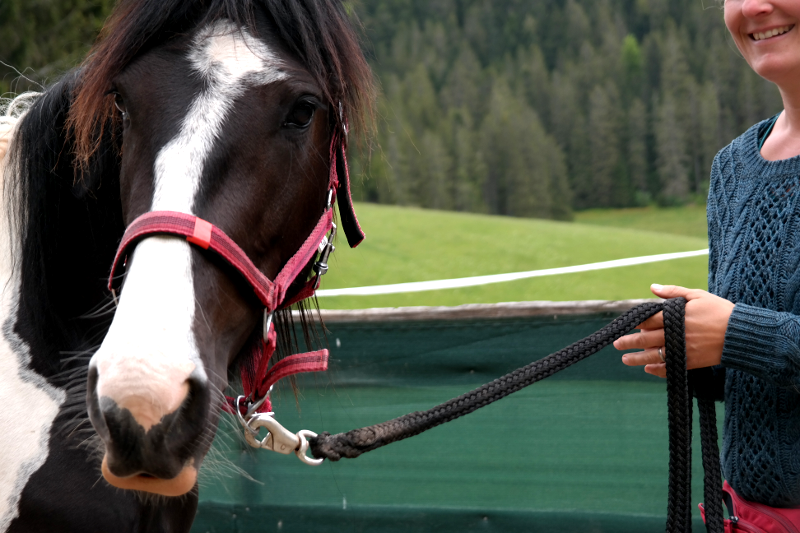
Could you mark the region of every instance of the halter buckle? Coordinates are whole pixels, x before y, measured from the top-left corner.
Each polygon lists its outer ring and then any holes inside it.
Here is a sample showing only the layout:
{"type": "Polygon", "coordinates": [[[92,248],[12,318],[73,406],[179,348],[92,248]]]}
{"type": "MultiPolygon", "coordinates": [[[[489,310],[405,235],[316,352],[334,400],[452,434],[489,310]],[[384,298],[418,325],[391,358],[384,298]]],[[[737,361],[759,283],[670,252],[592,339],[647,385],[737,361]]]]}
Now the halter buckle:
{"type": "Polygon", "coordinates": [[[319,254],[320,253],[319,259],[314,264],[313,268],[318,277],[326,274],[329,268],[328,263],[329,256],[335,251],[335,246],[333,245],[333,241],[336,235],[337,227],[333,222],[329,236],[325,236],[320,244],[319,254]]]}

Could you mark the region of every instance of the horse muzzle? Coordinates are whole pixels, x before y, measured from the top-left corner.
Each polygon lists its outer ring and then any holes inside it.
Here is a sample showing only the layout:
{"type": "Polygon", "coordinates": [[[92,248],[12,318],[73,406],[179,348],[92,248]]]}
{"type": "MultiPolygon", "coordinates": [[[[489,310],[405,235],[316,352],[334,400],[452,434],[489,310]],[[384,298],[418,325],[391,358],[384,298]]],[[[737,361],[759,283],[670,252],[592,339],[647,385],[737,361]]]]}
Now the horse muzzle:
{"type": "Polygon", "coordinates": [[[210,385],[202,369],[185,369],[170,376],[147,376],[101,364],[90,364],[87,395],[87,403],[90,420],[106,447],[101,469],[104,477],[110,484],[119,488],[143,491],[168,496],[179,496],[190,491],[196,483],[198,468],[204,454],[201,443],[211,440],[201,438],[207,429],[210,404],[210,385]]]}

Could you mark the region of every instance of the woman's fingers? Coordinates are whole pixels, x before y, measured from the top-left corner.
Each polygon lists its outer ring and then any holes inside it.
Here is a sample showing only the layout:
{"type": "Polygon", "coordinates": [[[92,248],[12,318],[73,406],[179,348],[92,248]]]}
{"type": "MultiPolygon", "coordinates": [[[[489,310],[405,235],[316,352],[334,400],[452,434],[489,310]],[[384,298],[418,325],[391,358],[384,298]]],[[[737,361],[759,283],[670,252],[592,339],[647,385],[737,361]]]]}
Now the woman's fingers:
{"type": "Polygon", "coordinates": [[[643,351],[629,353],[622,356],[622,361],[625,365],[632,366],[639,366],[651,364],[663,364],[664,362],[663,356],[664,354],[663,348],[650,348],[643,351]]]}
{"type": "MultiPolygon", "coordinates": [[[[653,284],[650,288],[654,294],[665,299],[683,297],[688,301],[685,310],[685,332],[687,368],[691,369],[712,366],[720,364],[725,335],[734,304],[729,301],[699,289],[690,289],[678,286],[653,284]]],[[[663,313],[659,313],[639,324],[640,332],[624,336],[614,342],[614,347],[620,350],[644,350],[640,352],[631,353],[623,355],[623,363],[630,366],[644,366],[645,372],[664,378],[666,377],[666,367],[662,357],[664,344],[663,313]],[[660,355],[657,347],[663,347],[660,355]]]]}
{"type": "Polygon", "coordinates": [[[655,294],[663,298],[671,298],[682,296],[687,299],[685,311],[685,332],[687,365],[689,369],[713,366],[720,364],[728,322],[734,308],[734,304],[727,300],[700,289],[689,289],[677,286],[662,286],[655,284],[650,287],[655,294]]]}
{"type": "Polygon", "coordinates": [[[663,312],[659,312],[646,320],[639,325],[636,329],[645,330],[663,329],[663,312]]]}
{"type": "Polygon", "coordinates": [[[616,349],[620,350],[643,349],[664,345],[664,329],[654,329],[652,330],[644,330],[637,333],[627,335],[616,340],[613,344],[616,349]]]}
{"type": "Polygon", "coordinates": [[[666,366],[663,362],[658,364],[649,364],[644,367],[645,372],[656,376],[662,378],[666,379],[666,366]]]}
{"type": "Polygon", "coordinates": [[[699,298],[708,293],[700,289],[689,289],[684,287],[672,285],[668,285],[652,284],[650,288],[655,295],[665,299],[680,297],[684,297],[688,301],[689,301],[699,298]]]}

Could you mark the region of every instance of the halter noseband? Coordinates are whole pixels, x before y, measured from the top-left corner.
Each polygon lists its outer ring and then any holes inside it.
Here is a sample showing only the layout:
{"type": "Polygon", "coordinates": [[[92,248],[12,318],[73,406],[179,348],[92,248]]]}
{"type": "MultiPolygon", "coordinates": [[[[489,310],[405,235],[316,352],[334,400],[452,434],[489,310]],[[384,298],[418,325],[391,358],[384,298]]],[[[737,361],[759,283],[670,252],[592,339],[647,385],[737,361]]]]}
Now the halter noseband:
{"type": "Polygon", "coordinates": [[[293,374],[327,370],[328,349],[288,356],[270,367],[269,362],[276,348],[276,332],[271,321],[275,311],[286,308],[313,295],[318,287],[320,279],[328,270],[327,259],[335,248],[332,243],[337,228],[333,220],[332,201],[337,200],[342,224],[350,246],[355,247],[365,238],[355,214],[350,190],[349,171],[346,159],[346,125],[343,136],[337,130],[331,138],[327,205],[310,235],[272,281],[262,273],[239,246],[218,227],[194,215],[171,211],[152,211],[137,217],[127,228],[116,253],[107,285],[116,300],[116,274],[138,242],[152,235],[171,235],[183,237],[191,244],[216,253],[243,276],[265,308],[263,339],[256,344],[253,355],[241,371],[245,403],[241,404],[242,397],[236,399],[230,398],[223,408],[240,416],[272,411],[269,396],[272,385],[281,379],[293,374]],[[297,293],[289,295],[289,288],[314,257],[314,274],[297,293]]]}

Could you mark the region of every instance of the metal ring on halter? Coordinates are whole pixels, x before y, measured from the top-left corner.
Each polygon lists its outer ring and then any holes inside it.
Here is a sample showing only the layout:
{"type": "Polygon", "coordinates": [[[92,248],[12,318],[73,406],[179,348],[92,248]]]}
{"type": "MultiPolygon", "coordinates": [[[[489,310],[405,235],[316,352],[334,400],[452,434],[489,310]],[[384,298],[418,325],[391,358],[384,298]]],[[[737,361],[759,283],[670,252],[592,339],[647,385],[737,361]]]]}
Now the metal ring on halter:
{"type": "MultiPolygon", "coordinates": [[[[255,437],[258,437],[258,432],[252,428],[242,415],[241,410],[239,406],[240,402],[246,398],[241,395],[236,398],[236,408],[235,406],[236,415],[241,425],[255,437]]],[[[248,419],[250,415],[248,410],[248,419]]]]}
{"type": "Polygon", "coordinates": [[[662,347],[658,347],[657,352],[663,364],[664,363],[666,362],[665,359],[662,349],[662,347]]]}
{"type": "Polygon", "coordinates": [[[317,434],[309,430],[300,430],[297,434],[300,440],[300,447],[295,452],[296,455],[302,462],[311,466],[319,466],[325,459],[318,459],[307,456],[306,454],[309,448],[309,444],[307,438],[313,438],[317,437],[317,434]]]}
{"type": "Polygon", "coordinates": [[[254,403],[250,405],[245,415],[248,419],[253,416],[258,409],[264,404],[269,397],[271,392],[273,389],[274,385],[272,385],[264,396],[254,403]]]}
{"type": "Polygon", "coordinates": [[[264,312],[263,327],[263,338],[266,343],[268,340],[269,329],[273,319],[274,311],[268,313],[266,308],[264,312]]]}
{"type": "Polygon", "coordinates": [[[326,210],[327,210],[331,209],[334,191],[335,190],[331,187],[328,192],[327,202],[326,206],[326,210]]]}

